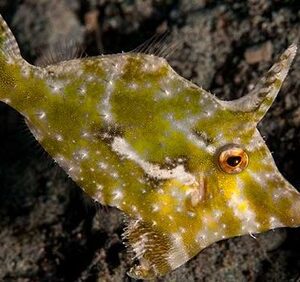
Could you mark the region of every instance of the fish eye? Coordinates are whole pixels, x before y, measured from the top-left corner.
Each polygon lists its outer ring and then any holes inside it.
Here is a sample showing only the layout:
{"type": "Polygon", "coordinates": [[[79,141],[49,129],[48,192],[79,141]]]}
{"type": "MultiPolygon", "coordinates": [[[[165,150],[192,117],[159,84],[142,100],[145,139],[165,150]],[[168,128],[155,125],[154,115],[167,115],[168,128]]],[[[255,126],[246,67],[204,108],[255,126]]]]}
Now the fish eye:
{"type": "Polygon", "coordinates": [[[249,160],[248,156],[244,149],[239,146],[239,145],[234,144],[230,144],[222,147],[219,151],[218,158],[218,162],[219,166],[222,170],[223,171],[229,174],[236,174],[241,172],[247,167],[249,160]]]}

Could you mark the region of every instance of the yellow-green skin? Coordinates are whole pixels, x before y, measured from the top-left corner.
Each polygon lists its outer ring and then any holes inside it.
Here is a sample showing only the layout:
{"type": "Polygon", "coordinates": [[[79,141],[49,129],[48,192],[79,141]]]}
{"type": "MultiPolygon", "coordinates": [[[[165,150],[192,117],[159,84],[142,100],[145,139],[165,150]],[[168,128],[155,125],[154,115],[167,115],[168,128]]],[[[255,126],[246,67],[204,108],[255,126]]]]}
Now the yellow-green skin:
{"type": "Polygon", "coordinates": [[[73,60],[42,68],[31,66],[21,58],[16,42],[3,19],[0,25],[0,99],[23,114],[33,134],[45,149],[84,191],[101,204],[115,206],[128,215],[129,223],[123,236],[141,263],[131,269],[130,275],[137,278],[148,278],[163,275],[181,265],[213,242],[238,235],[260,232],[277,227],[300,225],[300,195],[279,173],[268,149],[256,128],[257,124],[271,105],[285,77],[296,52],[294,44],[289,48],[250,94],[236,101],[224,102],[176,74],[164,59],[150,55],[135,53],[122,54],[73,60]],[[228,174],[220,169],[217,158],[219,150],[227,144],[236,144],[245,150],[249,157],[249,166],[239,174],[228,174]]]}

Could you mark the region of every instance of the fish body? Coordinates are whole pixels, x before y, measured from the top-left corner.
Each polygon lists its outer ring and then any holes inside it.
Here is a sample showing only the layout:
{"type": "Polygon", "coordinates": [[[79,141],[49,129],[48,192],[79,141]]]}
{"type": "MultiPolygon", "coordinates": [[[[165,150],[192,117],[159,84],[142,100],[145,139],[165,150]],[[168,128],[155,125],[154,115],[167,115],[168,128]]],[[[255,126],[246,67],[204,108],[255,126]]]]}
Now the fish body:
{"type": "Polygon", "coordinates": [[[65,61],[42,68],[30,65],[21,56],[16,41],[2,18],[0,24],[0,100],[14,108],[23,115],[32,133],[41,145],[81,188],[97,202],[118,208],[127,215],[128,224],[122,237],[139,262],[128,272],[132,277],[145,279],[163,275],[180,266],[212,243],[223,239],[241,235],[261,232],[278,227],[295,227],[300,225],[300,194],[280,174],[266,145],[256,127],[271,105],[279,90],[296,53],[296,45],[291,45],[251,92],[242,98],[232,101],[222,101],[196,85],[178,75],[163,58],[140,53],[126,53],[65,61]]]}

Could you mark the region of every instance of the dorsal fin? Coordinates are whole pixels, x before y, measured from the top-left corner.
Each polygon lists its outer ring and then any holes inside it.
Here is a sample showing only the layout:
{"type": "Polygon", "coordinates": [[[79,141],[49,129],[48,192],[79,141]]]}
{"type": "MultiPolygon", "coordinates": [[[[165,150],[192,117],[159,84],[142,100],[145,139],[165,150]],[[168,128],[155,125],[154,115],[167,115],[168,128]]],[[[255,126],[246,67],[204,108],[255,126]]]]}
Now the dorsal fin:
{"type": "Polygon", "coordinates": [[[38,58],[38,60],[34,63],[39,66],[44,67],[58,63],[64,61],[80,58],[82,58],[84,53],[84,49],[83,46],[78,43],[74,42],[59,42],[51,46],[45,51],[43,51],[42,56],[38,58]]]}
{"type": "Polygon", "coordinates": [[[287,74],[296,55],[297,49],[297,44],[293,43],[286,49],[276,62],[270,69],[258,82],[252,91],[246,95],[238,99],[230,101],[220,101],[221,104],[232,111],[239,112],[247,112],[251,113],[251,119],[259,122],[267,112],[271,106],[279,91],[287,74]]]}
{"type": "Polygon", "coordinates": [[[139,46],[131,51],[129,52],[136,53],[151,54],[156,56],[165,58],[167,59],[178,47],[180,42],[179,40],[175,42],[176,43],[170,41],[170,34],[171,34],[170,30],[166,30],[165,32],[159,33],[154,34],[154,35],[139,46]]]}

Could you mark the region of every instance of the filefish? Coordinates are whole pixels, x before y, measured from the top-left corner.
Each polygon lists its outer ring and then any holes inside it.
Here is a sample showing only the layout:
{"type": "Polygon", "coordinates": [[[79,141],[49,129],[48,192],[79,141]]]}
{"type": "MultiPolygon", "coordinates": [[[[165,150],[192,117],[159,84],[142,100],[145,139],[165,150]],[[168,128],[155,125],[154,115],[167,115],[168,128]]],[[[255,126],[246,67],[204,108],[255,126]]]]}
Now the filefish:
{"type": "Polygon", "coordinates": [[[40,144],[66,172],[88,195],[101,204],[118,208],[126,214],[127,222],[123,236],[124,242],[133,253],[134,263],[128,274],[133,278],[146,279],[162,276],[179,267],[214,242],[236,236],[261,232],[278,227],[296,227],[300,225],[300,194],[279,172],[270,152],[256,127],[269,109],[278,93],[296,54],[297,46],[293,43],[247,95],[232,101],[223,101],[177,74],[163,57],[134,52],[69,60],[42,67],[31,65],[22,58],[16,40],[2,17],[0,23],[0,100],[9,105],[23,115],[30,130],[40,144]]]}

